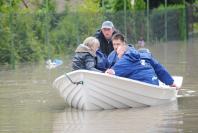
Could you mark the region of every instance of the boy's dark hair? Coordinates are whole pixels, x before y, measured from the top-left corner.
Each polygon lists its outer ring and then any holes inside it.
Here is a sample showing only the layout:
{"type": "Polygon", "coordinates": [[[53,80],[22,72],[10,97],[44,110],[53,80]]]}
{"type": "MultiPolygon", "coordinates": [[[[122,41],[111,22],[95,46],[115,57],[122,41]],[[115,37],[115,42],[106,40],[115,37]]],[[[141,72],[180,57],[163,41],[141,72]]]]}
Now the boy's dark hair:
{"type": "Polygon", "coordinates": [[[120,33],[117,33],[112,36],[112,40],[121,40],[122,42],[126,42],[125,36],[124,35],[120,33]]]}

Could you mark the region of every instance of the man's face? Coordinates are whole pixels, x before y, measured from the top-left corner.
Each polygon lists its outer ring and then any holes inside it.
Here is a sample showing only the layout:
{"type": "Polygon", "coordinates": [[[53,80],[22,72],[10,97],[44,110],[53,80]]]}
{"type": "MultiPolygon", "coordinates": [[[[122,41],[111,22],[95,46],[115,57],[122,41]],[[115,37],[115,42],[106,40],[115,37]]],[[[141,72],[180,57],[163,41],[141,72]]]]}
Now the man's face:
{"type": "Polygon", "coordinates": [[[103,34],[105,37],[105,38],[109,40],[110,39],[111,39],[113,32],[114,31],[113,28],[104,28],[102,29],[101,29],[103,34]]]}

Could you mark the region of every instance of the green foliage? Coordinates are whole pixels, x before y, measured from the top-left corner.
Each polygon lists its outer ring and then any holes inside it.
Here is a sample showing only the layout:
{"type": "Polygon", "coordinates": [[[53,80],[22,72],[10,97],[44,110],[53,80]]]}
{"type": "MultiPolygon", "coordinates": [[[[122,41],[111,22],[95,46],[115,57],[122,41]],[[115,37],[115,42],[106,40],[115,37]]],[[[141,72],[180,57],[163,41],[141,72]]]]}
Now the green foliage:
{"type": "MultiPolygon", "coordinates": [[[[15,61],[19,63],[24,62],[37,62],[45,60],[49,58],[59,57],[65,55],[73,53],[77,45],[83,41],[86,37],[91,36],[100,28],[101,24],[104,20],[111,20],[117,29],[123,33],[127,32],[128,41],[134,43],[141,37],[146,37],[146,21],[147,17],[145,13],[143,0],[137,0],[134,7],[135,11],[131,12],[131,5],[130,0],[126,0],[126,6],[127,12],[123,12],[124,6],[124,0],[104,0],[104,8],[98,8],[100,5],[101,0],[86,0],[78,6],[75,11],[72,11],[67,8],[63,13],[55,13],[55,3],[51,0],[39,1],[41,0],[30,0],[31,3],[35,3],[37,5],[35,8],[31,8],[20,10],[18,4],[22,4],[20,0],[13,0],[12,6],[8,5],[11,4],[6,0],[0,0],[0,6],[0,62],[4,64],[11,63],[12,56],[14,56],[15,61]],[[107,11],[103,12],[105,7],[107,11]],[[35,9],[34,13],[31,12],[35,9]]],[[[168,7],[166,11],[162,5],[159,8],[152,11],[150,17],[150,26],[149,28],[151,39],[164,39],[164,31],[165,13],[167,13],[168,19],[167,21],[168,25],[168,39],[182,39],[186,33],[184,27],[185,23],[184,18],[184,6],[176,6],[168,7]]]]}
{"type": "MultiPolygon", "coordinates": [[[[49,15],[47,14],[49,9],[52,13],[53,12],[55,8],[55,6],[52,0],[50,0],[42,1],[42,3],[38,3],[39,5],[40,10],[36,11],[35,15],[27,13],[32,11],[31,10],[25,10],[25,8],[21,10],[20,9],[21,4],[22,6],[22,1],[20,0],[11,0],[9,1],[1,1],[0,10],[5,14],[1,14],[0,29],[1,36],[0,37],[0,45],[1,47],[0,51],[0,55],[1,63],[12,63],[13,55],[14,57],[15,62],[37,62],[44,59],[48,58],[49,54],[48,54],[50,49],[51,49],[49,45],[48,40],[49,37],[45,36],[48,34],[50,28],[49,23],[51,22],[51,18],[48,18],[49,15]]],[[[38,1],[33,1],[36,2],[40,2],[38,1]]]]}
{"type": "Polygon", "coordinates": [[[99,6],[100,1],[98,0],[83,0],[85,1],[77,6],[77,11],[79,12],[86,13],[90,12],[91,13],[97,13],[101,11],[100,7],[99,9],[100,4],[99,6]]]}
{"type": "Polygon", "coordinates": [[[146,30],[145,32],[146,28],[146,19],[145,10],[146,6],[145,8],[146,5],[144,1],[145,0],[135,0],[133,8],[133,19],[134,17],[133,25],[135,34],[134,32],[133,36],[134,34],[134,40],[135,38],[136,42],[141,38],[146,38],[146,34],[145,36],[146,30]]]}
{"type": "Polygon", "coordinates": [[[61,21],[58,23],[56,28],[51,30],[50,37],[51,37],[50,39],[50,43],[55,46],[54,49],[54,53],[58,53],[65,52],[66,48],[72,45],[75,45],[77,41],[76,38],[77,32],[75,20],[76,20],[76,14],[72,13],[72,14],[64,16],[63,17],[62,21],[61,21]]]}
{"type": "Polygon", "coordinates": [[[168,40],[176,40],[185,39],[186,35],[186,28],[185,23],[186,25],[185,9],[183,5],[178,5],[168,6],[166,9],[163,4],[158,8],[154,9],[150,18],[152,20],[150,21],[151,25],[153,34],[150,36],[155,36],[157,39],[162,38],[164,39],[165,37],[165,22],[167,22],[167,26],[168,40]],[[167,14],[167,18],[165,20],[165,14],[167,14]],[[160,27],[156,27],[156,25],[160,25],[160,27]]]}
{"type": "Polygon", "coordinates": [[[0,3],[0,12],[4,13],[8,13],[12,10],[15,11],[19,11],[20,7],[19,9],[19,6],[21,2],[21,0],[1,0],[0,3]]]}
{"type": "Polygon", "coordinates": [[[121,10],[124,10],[125,7],[125,4],[126,4],[126,10],[131,10],[131,0],[115,0],[113,1],[113,9],[116,12],[116,11],[121,11],[121,10]],[[125,3],[126,2],[126,3],[125,3]]]}
{"type": "Polygon", "coordinates": [[[162,4],[157,8],[153,10],[157,11],[164,10],[165,11],[168,10],[179,9],[184,8],[184,5],[182,4],[175,5],[171,5],[166,7],[166,10],[165,10],[165,6],[162,4]]]}
{"type": "Polygon", "coordinates": [[[55,5],[56,5],[54,0],[43,0],[41,4],[39,4],[37,8],[38,8],[37,12],[40,13],[45,13],[54,12],[55,10],[55,5]]]}
{"type": "Polygon", "coordinates": [[[134,7],[133,7],[135,11],[141,10],[145,10],[146,8],[146,2],[145,4],[144,0],[135,0],[135,2],[134,7]]]}
{"type": "Polygon", "coordinates": [[[113,4],[114,0],[100,0],[100,6],[103,10],[105,12],[112,12],[113,10],[113,4]]]}
{"type": "MultiPolygon", "coordinates": [[[[193,13],[194,17],[197,18],[198,18],[198,11],[197,13],[198,5],[198,0],[196,0],[194,4],[193,13]]],[[[197,22],[193,24],[193,27],[196,34],[198,31],[198,22],[197,22]]]]}
{"type": "Polygon", "coordinates": [[[15,20],[15,25],[17,25],[14,29],[13,31],[15,35],[14,36],[14,46],[16,50],[18,56],[17,60],[20,62],[37,62],[41,60],[43,55],[45,55],[41,53],[45,51],[45,49],[43,45],[44,40],[41,39],[44,34],[45,33],[40,33],[39,38],[40,38],[38,42],[38,37],[39,31],[45,31],[43,30],[36,30],[40,28],[34,28],[42,24],[37,20],[36,20],[34,15],[32,14],[24,14],[26,15],[21,14],[20,16],[19,14],[15,20]]]}
{"type": "Polygon", "coordinates": [[[0,22],[0,60],[3,64],[4,63],[9,60],[10,56],[10,52],[9,50],[10,48],[9,45],[10,47],[9,42],[10,30],[8,26],[9,22],[8,21],[9,19],[7,18],[9,17],[3,14],[0,14],[0,19],[1,17],[0,22]]]}

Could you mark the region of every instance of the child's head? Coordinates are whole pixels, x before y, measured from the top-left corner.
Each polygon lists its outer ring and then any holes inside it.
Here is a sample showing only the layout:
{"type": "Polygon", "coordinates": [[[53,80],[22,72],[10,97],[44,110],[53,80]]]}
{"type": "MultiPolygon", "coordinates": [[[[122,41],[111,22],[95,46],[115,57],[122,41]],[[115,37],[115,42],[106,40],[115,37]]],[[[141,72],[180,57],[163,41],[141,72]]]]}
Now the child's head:
{"type": "Polygon", "coordinates": [[[93,37],[89,37],[85,39],[83,43],[84,45],[88,47],[95,52],[99,49],[100,45],[100,44],[97,38],[93,37]]]}
{"type": "Polygon", "coordinates": [[[137,49],[144,48],[145,45],[143,37],[140,37],[140,38],[137,44],[136,43],[136,47],[137,49]]]}

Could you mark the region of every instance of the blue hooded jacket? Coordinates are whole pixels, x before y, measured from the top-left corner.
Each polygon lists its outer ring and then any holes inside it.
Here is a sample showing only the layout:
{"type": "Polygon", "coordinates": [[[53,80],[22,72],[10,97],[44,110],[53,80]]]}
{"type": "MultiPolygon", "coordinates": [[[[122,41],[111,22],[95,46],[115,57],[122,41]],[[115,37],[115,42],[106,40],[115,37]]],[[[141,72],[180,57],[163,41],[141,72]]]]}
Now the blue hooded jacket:
{"type": "Polygon", "coordinates": [[[151,64],[151,65],[154,69],[157,76],[159,80],[167,85],[172,85],[174,81],[170,74],[169,73],[163,65],[161,64],[154,58],[149,50],[145,48],[141,48],[137,51],[139,51],[141,60],[145,60],[147,63],[151,64]]]}
{"type": "Polygon", "coordinates": [[[104,70],[105,72],[107,68],[108,70],[108,65],[109,67],[108,62],[106,55],[104,54],[99,50],[97,50],[96,52],[96,56],[97,62],[96,60],[97,64],[96,62],[96,68],[99,70],[104,72],[104,70]]]}
{"type": "Polygon", "coordinates": [[[150,64],[141,61],[139,52],[135,49],[131,47],[128,47],[127,51],[126,51],[121,59],[117,60],[117,61],[112,68],[115,72],[115,75],[140,81],[156,85],[159,85],[158,79],[156,75],[154,70],[150,64]]]}
{"type": "MultiPolygon", "coordinates": [[[[116,63],[118,59],[117,54],[115,51],[112,51],[107,58],[108,59],[108,63],[109,67],[110,68],[116,63]]],[[[128,44],[128,47],[134,48],[135,47],[131,44],[128,44]]]]}
{"type": "Polygon", "coordinates": [[[110,69],[118,60],[117,53],[114,51],[112,51],[109,55],[107,59],[108,59],[108,64],[110,69]]]}
{"type": "MultiPolygon", "coordinates": [[[[145,48],[142,48],[138,50],[138,51],[140,55],[141,60],[143,61],[143,60],[147,63],[151,65],[155,71],[156,74],[159,80],[167,85],[172,85],[174,81],[170,74],[169,73],[164,66],[157,61],[152,55],[152,54],[149,50],[145,48]]],[[[113,66],[118,59],[117,55],[115,51],[113,51],[108,57],[109,66],[113,66]]]]}

